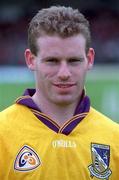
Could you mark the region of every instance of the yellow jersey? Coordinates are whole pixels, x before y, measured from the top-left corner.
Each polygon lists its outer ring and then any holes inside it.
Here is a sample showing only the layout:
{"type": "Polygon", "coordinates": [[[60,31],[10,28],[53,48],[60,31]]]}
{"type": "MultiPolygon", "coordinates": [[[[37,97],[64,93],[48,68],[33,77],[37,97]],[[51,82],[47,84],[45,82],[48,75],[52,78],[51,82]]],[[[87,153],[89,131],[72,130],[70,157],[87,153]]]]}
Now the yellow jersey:
{"type": "Polygon", "coordinates": [[[119,178],[118,168],[119,164],[119,125],[109,119],[91,107],[90,106],[89,99],[86,97],[83,98],[82,103],[77,109],[73,117],[69,120],[61,127],[57,124],[49,117],[46,114],[42,113],[32,101],[31,96],[27,94],[17,99],[16,103],[0,113],[0,179],[3,180],[89,180],[93,179],[94,180],[101,179],[118,180],[119,178]]]}

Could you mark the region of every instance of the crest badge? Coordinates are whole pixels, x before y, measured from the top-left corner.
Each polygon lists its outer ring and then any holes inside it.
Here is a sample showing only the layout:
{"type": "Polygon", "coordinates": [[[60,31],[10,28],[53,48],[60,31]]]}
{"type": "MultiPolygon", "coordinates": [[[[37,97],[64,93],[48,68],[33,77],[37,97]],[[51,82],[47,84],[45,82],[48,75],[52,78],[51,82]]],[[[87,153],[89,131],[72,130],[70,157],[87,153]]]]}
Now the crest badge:
{"type": "Polygon", "coordinates": [[[90,174],[92,178],[95,177],[99,179],[104,179],[108,180],[109,177],[112,173],[109,167],[110,155],[110,147],[109,145],[105,145],[93,143],[91,143],[91,150],[92,160],[92,164],[88,166],[89,172],[90,170],[90,174]]]}
{"type": "Polygon", "coordinates": [[[37,154],[33,149],[26,145],[22,147],[19,152],[14,163],[14,169],[20,171],[27,171],[32,170],[38,167],[41,163],[41,162],[38,155],[37,154]]]}

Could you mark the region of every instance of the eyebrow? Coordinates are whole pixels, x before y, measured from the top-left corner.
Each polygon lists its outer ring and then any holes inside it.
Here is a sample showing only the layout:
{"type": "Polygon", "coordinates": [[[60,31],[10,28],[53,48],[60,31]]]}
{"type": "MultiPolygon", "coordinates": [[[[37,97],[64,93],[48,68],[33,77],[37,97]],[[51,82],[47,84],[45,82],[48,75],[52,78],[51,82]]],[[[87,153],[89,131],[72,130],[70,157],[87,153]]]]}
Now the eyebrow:
{"type": "MultiPolygon", "coordinates": [[[[50,59],[58,59],[59,60],[63,58],[59,56],[60,57],[56,56],[49,56],[47,57],[41,58],[41,61],[44,61],[50,59]]],[[[66,60],[75,59],[82,59],[83,61],[84,57],[82,56],[70,56],[72,57],[67,57],[66,60]]]]}

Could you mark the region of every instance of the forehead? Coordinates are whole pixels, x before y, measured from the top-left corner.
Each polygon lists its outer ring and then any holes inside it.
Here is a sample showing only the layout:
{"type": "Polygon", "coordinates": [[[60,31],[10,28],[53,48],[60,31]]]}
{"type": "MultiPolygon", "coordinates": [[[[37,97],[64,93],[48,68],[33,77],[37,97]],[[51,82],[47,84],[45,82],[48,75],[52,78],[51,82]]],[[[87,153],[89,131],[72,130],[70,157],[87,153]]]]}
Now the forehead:
{"type": "Polygon", "coordinates": [[[50,54],[49,53],[54,55],[55,54],[59,55],[61,54],[76,55],[77,53],[81,53],[85,52],[86,41],[83,35],[82,34],[78,34],[80,35],[77,35],[65,38],[60,37],[55,35],[56,36],[49,36],[45,35],[41,37],[40,36],[37,40],[38,53],[42,54],[42,55],[46,54],[50,54]]]}

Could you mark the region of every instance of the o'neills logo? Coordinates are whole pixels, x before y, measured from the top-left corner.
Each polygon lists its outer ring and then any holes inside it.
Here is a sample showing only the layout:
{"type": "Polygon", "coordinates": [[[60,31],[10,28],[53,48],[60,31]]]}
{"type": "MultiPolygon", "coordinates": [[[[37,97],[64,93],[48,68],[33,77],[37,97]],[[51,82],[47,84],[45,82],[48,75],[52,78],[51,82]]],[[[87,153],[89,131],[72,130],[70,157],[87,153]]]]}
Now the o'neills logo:
{"type": "Polygon", "coordinates": [[[61,140],[56,140],[52,141],[52,144],[53,148],[76,148],[76,142],[75,141],[67,140],[59,139],[61,140]]]}
{"type": "Polygon", "coordinates": [[[92,160],[92,164],[88,166],[88,168],[90,172],[90,174],[92,178],[95,177],[99,179],[104,179],[108,180],[110,175],[112,174],[112,173],[109,167],[110,155],[110,147],[109,145],[105,145],[99,144],[91,143],[91,148],[92,160]]]}

